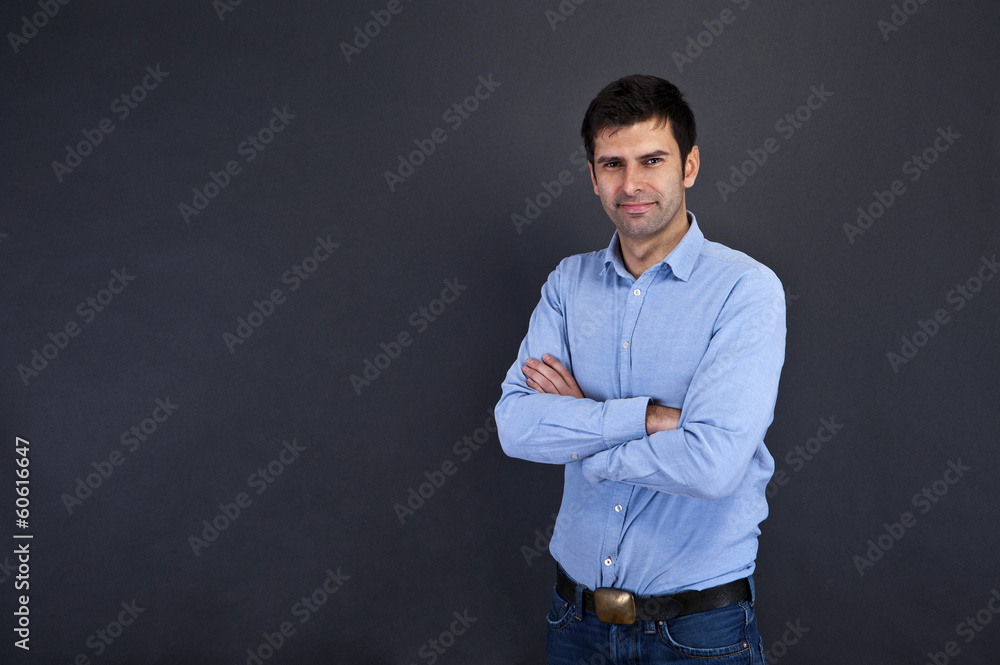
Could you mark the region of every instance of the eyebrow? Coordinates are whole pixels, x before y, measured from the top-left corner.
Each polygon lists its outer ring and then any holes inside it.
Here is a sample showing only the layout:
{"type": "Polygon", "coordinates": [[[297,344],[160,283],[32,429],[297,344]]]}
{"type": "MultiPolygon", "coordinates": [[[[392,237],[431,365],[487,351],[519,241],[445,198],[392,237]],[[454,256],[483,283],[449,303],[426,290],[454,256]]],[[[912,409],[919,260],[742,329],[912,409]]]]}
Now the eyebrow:
{"type": "MultiPolygon", "coordinates": [[[[662,150],[657,150],[640,156],[638,160],[644,160],[657,157],[669,156],[669,152],[662,150]]],[[[623,158],[615,156],[605,156],[597,159],[597,164],[602,164],[614,161],[624,161],[623,158]]]]}

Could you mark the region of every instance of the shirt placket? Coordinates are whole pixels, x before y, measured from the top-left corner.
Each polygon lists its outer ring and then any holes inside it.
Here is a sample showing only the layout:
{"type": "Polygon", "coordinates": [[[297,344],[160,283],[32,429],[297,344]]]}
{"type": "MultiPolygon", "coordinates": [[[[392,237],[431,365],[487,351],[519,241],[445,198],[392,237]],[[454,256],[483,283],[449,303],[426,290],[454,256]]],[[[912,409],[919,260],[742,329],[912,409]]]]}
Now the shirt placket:
{"type": "MultiPolygon", "coordinates": [[[[622,536],[624,532],[629,501],[635,488],[628,483],[618,483],[610,497],[611,502],[604,541],[604,557],[601,567],[601,586],[616,586],[624,572],[619,562],[622,536]]],[[[648,271],[629,286],[623,309],[622,325],[618,353],[620,385],[622,398],[634,397],[632,381],[632,356],[634,348],[633,336],[641,310],[646,288],[652,277],[652,271],[648,271]]]]}

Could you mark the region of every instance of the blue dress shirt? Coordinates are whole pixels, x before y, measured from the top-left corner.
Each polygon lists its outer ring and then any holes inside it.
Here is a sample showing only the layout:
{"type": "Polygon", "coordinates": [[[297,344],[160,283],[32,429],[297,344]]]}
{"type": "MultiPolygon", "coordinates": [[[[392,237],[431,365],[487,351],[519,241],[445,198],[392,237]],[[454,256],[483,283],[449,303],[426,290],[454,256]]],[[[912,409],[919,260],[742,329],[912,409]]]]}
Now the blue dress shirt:
{"type": "Polygon", "coordinates": [[[690,227],[669,255],[634,279],[624,266],[616,232],[607,249],[565,258],[547,279],[515,362],[507,374],[495,413],[502,448],[510,456],[536,462],[565,465],[564,492],[549,552],[572,578],[590,588],[617,586],[645,596],[712,587],[753,573],[760,523],[767,515],[765,489],[775,465],[762,439],[771,423],[784,354],[785,308],[782,285],[771,270],[742,253],[705,239],[692,213],[688,212],[690,227]],[[521,369],[529,356],[539,360],[544,352],[554,356],[572,372],[586,399],[539,393],[528,387],[521,369]],[[682,410],[678,429],[646,435],[645,416],[649,402],[682,410]]]}

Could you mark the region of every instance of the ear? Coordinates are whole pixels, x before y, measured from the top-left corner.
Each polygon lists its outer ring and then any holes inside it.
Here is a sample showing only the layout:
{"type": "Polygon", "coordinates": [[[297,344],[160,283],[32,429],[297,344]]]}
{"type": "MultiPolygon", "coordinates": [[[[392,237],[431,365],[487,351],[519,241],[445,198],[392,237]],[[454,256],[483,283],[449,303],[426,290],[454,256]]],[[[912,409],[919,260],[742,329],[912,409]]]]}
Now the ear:
{"type": "Polygon", "coordinates": [[[596,180],[596,175],[594,162],[590,161],[589,163],[590,167],[590,173],[594,191],[595,195],[600,195],[599,193],[598,186],[596,180]]]}
{"type": "Polygon", "coordinates": [[[685,161],[684,168],[684,175],[683,184],[685,188],[690,188],[694,183],[697,177],[700,167],[700,156],[698,146],[693,146],[685,161]]]}

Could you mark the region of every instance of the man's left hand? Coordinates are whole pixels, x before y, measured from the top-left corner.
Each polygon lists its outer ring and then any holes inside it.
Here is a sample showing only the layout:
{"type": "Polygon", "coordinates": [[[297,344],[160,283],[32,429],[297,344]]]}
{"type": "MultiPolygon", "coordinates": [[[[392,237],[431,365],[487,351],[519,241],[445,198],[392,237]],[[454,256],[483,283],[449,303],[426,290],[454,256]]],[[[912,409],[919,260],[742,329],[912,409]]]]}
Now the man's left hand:
{"type": "Polygon", "coordinates": [[[528,357],[522,371],[526,377],[527,385],[539,392],[549,394],[554,394],[579,398],[585,397],[569,370],[556,359],[548,354],[543,354],[541,361],[528,357]]]}

